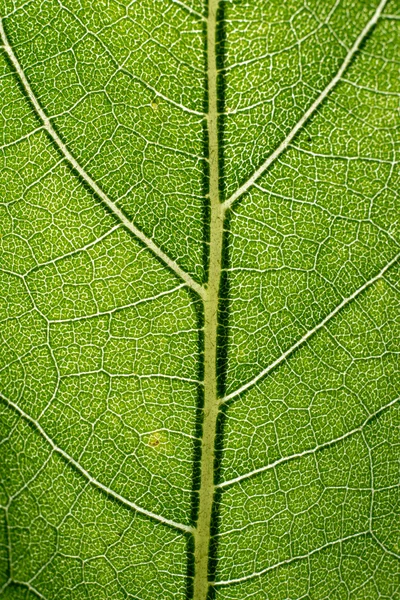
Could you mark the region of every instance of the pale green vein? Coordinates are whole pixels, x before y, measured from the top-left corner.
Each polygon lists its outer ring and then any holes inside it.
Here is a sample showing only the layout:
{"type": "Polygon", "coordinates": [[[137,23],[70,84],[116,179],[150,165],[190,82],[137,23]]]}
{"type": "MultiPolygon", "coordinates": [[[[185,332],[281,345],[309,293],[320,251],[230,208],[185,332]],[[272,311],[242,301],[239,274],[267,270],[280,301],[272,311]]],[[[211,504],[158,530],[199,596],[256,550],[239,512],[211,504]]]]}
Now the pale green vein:
{"type": "Polygon", "coordinates": [[[239,388],[221,399],[221,404],[233,399],[255,385],[259,381],[275,368],[283,362],[294,352],[316,333],[320,330],[347,305],[354,300],[367,289],[383,277],[388,270],[400,259],[400,252],[382,268],[380,272],[357,289],[349,296],[343,299],[341,303],[336,306],[323,320],[303,335],[300,339],[257,375],[239,388]]]}
{"type": "Polygon", "coordinates": [[[399,560],[400,560],[400,554],[397,553],[391,550],[384,544],[379,539],[373,531],[371,531],[371,534],[374,540],[381,548],[384,552],[390,555],[399,560]]]}
{"type": "Polygon", "coordinates": [[[171,0],[172,3],[177,5],[184,9],[185,11],[194,16],[202,20],[202,21],[206,21],[205,17],[201,14],[192,8],[188,6],[180,0],[171,0]]]}
{"type": "Polygon", "coordinates": [[[386,159],[382,159],[377,157],[357,156],[344,156],[332,154],[326,154],[320,153],[305,149],[294,144],[290,144],[289,148],[295,150],[300,153],[317,158],[328,159],[342,161],[350,161],[370,162],[378,164],[382,164],[395,165],[399,163],[399,161],[386,159]]]}
{"type": "Polygon", "coordinates": [[[4,144],[0,146],[0,151],[4,151],[4,150],[17,145],[23,141],[30,139],[30,137],[34,136],[35,134],[44,129],[44,126],[42,125],[12,141],[4,144]]]}
{"type": "Polygon", "coordinates": [[[36,420],[24,411],[14,402],[2,395],[1,397],[5,403],[35,428],[51,447],[53,451],[62,456],[67,463],[73,467],[92,485],[110,497],[118,501],[125,506],[141,514],[161,523],[182,531],[186,533],[192,533],[192,528],[184,524],[179,523],[147,510],[119,494],[90,475],[90,473],[83,467],[71,456],[56,444],[45,431],[37,420],[36,420]]]}
{"type": "Polygon", "coordinates": [[[86,314],[81,316],[59,319],[46,319],[52,324],[79,322],[90,319],[94,319],[99,317],[112,315],[116,313],[142,305],[150,303],[163,297],[171,295],[185,287],[184,283],[172,288],[151,296],[137,300],[137,301],[111,308],[109,310],[101,311],[87,315],[86,314]]]}
{"type": "Polygon", "coordinates": [[[5,51],[18,75],[20,81],[27,95],[37,114],[43,123],[44,127],[62,154],[71,166],[127,229],[132,233],[181,279],[201,297],[204,297],[204,288],[199,284],[160,248],[131,222],[122,211],[107,195],[81,166],[70,152],[53,127],[49,119],[40,105],[11,46],[10,45],[4,29],[2,17],[0,20],[0,36],[5,51]]]}
{"type": "Polygon", "coordinates": [[[203,117],[205,116],[203,112],[192,109],[164,95],[155,88],[135,74],[123,67],[124,63],[121,65],[118,63],[106,44],[80,20],[76,14],[58,0],[60,7],[72,16],[85,30],[88,34],[94,37],[113,62],[117,72],[123,73],[133,80],[138,82],[155,95],[163,100],[167,103],[189,114],[203,117]]]}
{"type": "Polygon", "coordinates": [[[237,483],[264,472],[273,469],[282,464],[311,455],[337,444],[357,434],[362,432],[365,427],[374,419],[379,416],[388,409],[397,403],[400,399],[399,396],[390,402],[381,407],[376,411],[368,416],[361,425],[336,438],[323,443],[304,451],[280,458],[269,464],[229,480],[227,480],[216,485],[217,488],[224,488],[237,483]]]}
{"type": "Polygon", "coordinates": [[[292,557],[269,566],[261,570],[242,577],[234,578],[226,580],[211,582],[213,586],[225,586],[243,582],[262,576],[270,571],[297,561],[307,559],[319,552],[320,552],[326,549],[350,540],[370,535],[372,533],[368,531],[353,534],[325,544],[317,548],[316,548],[305,554],[292,557]]]}
{"type": "Polygon", "coordinates": [[[11,583],[12,579],[13,570],[12,557],[12,550],[10,536],[10,531],[8,510],[8,506],[0,507],[4,512],[5,525],[4,530],[5,528],[5,539],[4,539],[7,555],[8,579],[0,589],[0,595],[2,595],[7,586],[11,583]]]}
{"type": "Polygon", "coordinates": [[[20,277],[25,277],[38,270],[51,265],[55,266],[59,262],[66,259],[71,258],[94,247],[109,237],[113,233],[123,226],[120,224],[116,224],[101,235],[84,246],[74,249],[69,252],[42,263],[38,263],[34,266],[23,273],[20,277]]]}
{"type": "Polygon", "coordinates": [[[216,56],[218,0],[210,0],[208,6],[207,31],[207,57],[208,107],[207,122],[208,130],[209,160],[210,238],[208,281],[204,301],[204,397],[200,470],[199,509],[194,537],[195,545],[194,561],[195,565],[193,592],[193,600],[207,600],[209,588],[208,573],[212,515],[214,500],[214,477],[215,443],[219,408],[217,389],[217,341],[219,294],[222,266],[223,229],[224,213],[219,196],[219,165],[217,65],[216,56]]]}
{"type": "Polygon", "coordinates": [[[356,83],[346,78],[342,78],[342,82],[343,82],[356,89],[360,90],[365,91],[379,95],[382,95],[392,97],[400,97],[400,93],[398,92],[393,92],[385,90],[382,90],[370,87],[356,83]]]}
{"type": "Polygon", "coordinates": [[[13,584],[27,589],[30,593],[34,595],[41,600],[47,600],[47,598],[42,594],[33,586],[28,582],[21,581],[12,579],[8,582],[7,587],[13,584]]]}
{"type": "Polygon", "coordinates": [[[378,21],[388,1],[389,0],[381,0],[375,12],[362,31],[347,54],[341,66],[334,77],[302,116],[279,146],[251,176],[248,180],[237,189],[224,203],[226,210],[241,196],[248,191],[259,178],[269,167],[287,148],[291,142],[327,97],[333,89],[340,81],[343,75],[349,66],[360,47],[362,43],[378,21]]]}

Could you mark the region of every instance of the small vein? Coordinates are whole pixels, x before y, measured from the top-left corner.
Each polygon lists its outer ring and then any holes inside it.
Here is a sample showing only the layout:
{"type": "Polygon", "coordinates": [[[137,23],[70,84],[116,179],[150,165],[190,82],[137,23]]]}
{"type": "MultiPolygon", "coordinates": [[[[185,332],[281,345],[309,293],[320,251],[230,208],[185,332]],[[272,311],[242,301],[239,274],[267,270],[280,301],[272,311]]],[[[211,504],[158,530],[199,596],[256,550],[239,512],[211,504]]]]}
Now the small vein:
{"type": "Polygon", "coordinates": [[[206,19],[203,15],[187,5],[180,0],[171,0],[172,3],[178,5],[186,11],[192,15],[202,20],[202,21],[206,22],[206,19]]]}
{"type": "Polygon", "coordinates": [[[9,587],[13,580],[9,579],[0,587],[0,595],[2,595],[6,589],[7,588],[9,587]]]}
{"type": "Polygon", "coordinates": [[[37,114],[43,122],[44,127],[64,157],[72,167],[82,178],[92,190],[104,203],[126,228],[132,233],[160,259],[165,264],[193,290],[201,297],[205,298],[205,289],[199,284],[174,261],[167,255],[149,238],[132,223],[126,216],[80,165],[70,152],[53,127],[49,119],[40,105],[11,46],[10,45],[3,26],[3,19],[0,17],[0,37],[3,43],[3,47],[18,75],[21,83],[30,100],[37,114]]]}
{"type": "Polygon", "coordinates": [[[184,112],[204,118],[204,113],[190,108],[180,103],[175,101],[169,97],[165,95],[136,75],[128,70],[122,67],[118,67],[119,71],[127,75],[136,81],[137,81],[158,97],[175,107],[180,109],[184,112]]]}
{"type": "Polygon", "coordinates": [[[383,164],[396,165],[399,161],[395,160],[381,159],[377,157],[359,156],[347,156],[331,154],[327,154],[311,151],[296,145],[297,144],[290,144],[290,148],[300,153],[305,154],[317,158],[330,159],[344,161],[354,161],[371,162],[379,164],[383,164]]]}
{"type": "MultiPolygon", "coordinates": [[[[76,13],[72,11],[59,0],[58,1],[60,7],[68,13],[85,29],[86,33],[94,37],[113,62],[116,69],[116,73],[121,72],[125,74],[141,84],[147,89],[162,99],[169,104],[176,107],[189,114],[204,117],[204,112],[198,111],[190,108],[182,104],[163,94],[144,80],[118,63],[118,62],[110,51],[107,45],[103,42],[99,36],[88,28],[77,15],[76,13]]],[[[125,64],[125,60],[123,64],[125,64]]]]}
{"type": "Polygon", "coordinates": [[[2,395],[1,397],[7,405],[33,426],[49,444],[52,450],[64,458],[68,464],[72,465],[89,483],[106,494],[109,497],[116,499],[122,504],[134,510],[139,513],[170,527],[180,530],[186,533],[192,533],[192,527],[179,523],[147,510],[139,506],[135,503],[129,500],[97,480],[72,457],[55,443],[45,431],[37,420],[36,420],[24,411],[14,402],[2,395]]]}
{"type": "Polygon", "coordinates": [[[10,142],[0,145],[0,151],[3,151],[20,143],[28,139],[33,136],[40,131],[42,131],[44,127],[42,125],[21,136],[18,138],[10,142]]]}
{"type": "MultiPolygon", "coordinates": [[[[204,383],[203,381],[192,378],[180,376],[161,373],[153,373],[141,375],[137,374],[123,373],[111,373],[103,369],[102,368],[102,372],[106,373],[110,378],[135,378],[139,380],[152,379],[164,379],[166,380],[183,382],[202,386],[204,383]]],[[[68,376],[82,375],[83,371],[75,374],[71,374],[68,376]]],[[[86,373],[97,373],[100,371],[89,371],[86,373]]]]}
{"type": "Polygon", "coordinates": [[[358,297],[364,291],[383,277],[386,272],[400,259],[400,252],[395,257],[384,266],[379,273],[362,285],[349,296],[345,298],[319,323],[314,327],[308,331],[294,344],[283,353],[273,362],[252,379],[236,390],[219,400],[222,404],[238,396],[253,386],[261,379],[285,360],[311,337],[320,330],[347,305],[358,297]]]}
{"type": "Polygon", "coordinates": [[[117,230],[121,228],[121,224],[117,224],[110,229],[104,232],[102,235],[88,243],[84,246],[77,248],[69,252],[54,258],[42,263],[38,263],[26,271],[23,275],[24,278],[34,272],[51,265],[55,265],[59,262],[78,255],[84,252],[89,250],[103,241],[113,233],[117,230]]]}
{"type": "Polygon", "coordinates": [[[267,52],[265,54],[254,57],[234,63],[223,68],[218,71],[227,73],[226,72],[230,71],[239,67],[251,65],[255,63],[258,63],[268,58],[276,56],[282,54],[291,50],[299,46],[313,36],[327,23],[327,19],[323,22],[320,22],[318,26],[314,29],[301,38],[296,39],[293,43],[278,50],[267,52]]]}
{"type": "Polygon", "coordinates": [[[382,90],[362,85],[351,80],[346,78],[342,78],[342,82],[347,84],[352,87],[353,87],[358,90],[366,91],[374,94],[387,96],[392,97],[399,97],[400,93],[398,92],[394,92],[386,90],[382,90]]]}
{"type": "Polygon", "coordinates": [[[228,580],[224,580],[215,582],[211,582],[211,585],[215,586],[224,586],[239,583],[261,576],[270,571],[297,561],[306,559],[323,550],[344,542],[361,537],[367,536],[371,533],[368,531],[350,535],[340,539],[329,542],[303,555],[296,556],[279,562],[259,571],[241,577],[228,580]]]}
{"type": "Polygon", "coordinates": [[[319,451],[332,446],[343,441],[352,436],[363,431],[364,428],[374,419],[380,415],[399,401],[400,397],[397,397],[368,416],[361,425],[336,438],[323,443],[304,451],[280,458],[273,462],[262,467],[246,473],[230,480],[225,481],[215,486],[217,488],[224,488],[236,483],[238,483],[253,476],[277,467],[278,465],[286,463],[292,460],[299,459],[316,453],[319,451]]]}
{"type": "Polygon", "coordinates": [[[383,544],[373,531],[371,531],[371,534],[374,540],[380,547],[384,552],[394,557],[399,560],[400,560],[400,554],[397,553],[391,550],[384,544],[383,544]]]}
{"type": "Polygon", "coordinates": [[[64,323],[79,322],[90,319],[99,318],[99,317],[112,315],[116,313],[155,301],[165,296],[173,294],[183,288],[185,284],[179,284],[179,285],[149,297],[143,298],[133,302],[111,308],[108,310],[100,311],[96,313],[74,317],[59,319],[47,319],[49,323],[54,324],[64,323]]]}
{"type": "Polygon", "coordinates": [[[18,580],[13,580],[9,582],[15,584],[15,585],[27,588],[27,590],[41,600],[48,600],[45,596],[38,591],[34,586],[32,586],[30,582],[26,582],[18,580]]]}
{"type": "Polygon", "coordinates": [[[330,93],[334,87],[338,84],[364,40],[369,33],[376,24],[380,17],[388,1],[389,0],[381,0],[375,12],[360,34],[347,54],[342,64],[336,74],[295,125],[287,136],[277,148],[253,174],[250,178],[235,191],[223,204],[225,209],[230,208],[233,203],[241,196],[250,189],[259,178],[268,168],[287,148],[290,143],[330,93]]]}

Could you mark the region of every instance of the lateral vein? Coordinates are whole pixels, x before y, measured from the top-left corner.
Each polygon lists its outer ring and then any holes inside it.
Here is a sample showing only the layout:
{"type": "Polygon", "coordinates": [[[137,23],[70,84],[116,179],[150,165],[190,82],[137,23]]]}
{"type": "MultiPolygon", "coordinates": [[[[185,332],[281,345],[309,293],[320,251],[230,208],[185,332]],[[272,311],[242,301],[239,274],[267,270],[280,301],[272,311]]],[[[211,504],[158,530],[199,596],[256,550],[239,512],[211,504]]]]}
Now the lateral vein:
{"type": "Polygon", "coordinates": [[[103,492],[108,496],[117,500],[122,504],[134,510],[139,513],[159,522],[163,524],[188,533],[192,533],[193,529],[189,526],[179,523],[147,510],[139,506],[121,495],[91,476],[89,472],[83,467],[71,456],[61,448],[55,444],[51,437],[47,434],[38,421],[21,409],[16,403],[2,395],[1,396],[5,403],[35,428],[47,442],[51,446],[52,450],[64,458],[68,464],[72,465],[89,483],[103,492]]]}
{"type": "Polygon", "coordinates": [[[342,64],[336,74],[295,125],[287,136],[277,148],[253,174],[250,178],[235,191],[223,204],[226,209],[230,208],[235,201],[252,187],[252,186],[268,168],[287,148],[290,143],[301,129],[315,112],[332,90],[339,82],[365,38],[376,24],[380,17],[388,1],[389,0],[381,0],[375,12],[362,31],[347,54],[342,64]]]}
{"type": "Polygon", "coordinates": [[[212,582],[212,586],[225,586],[240,583],[263,575],[270,571],[285,565],[290,564],[299,560],[304,560],[325,549],[352,539],[370,535],[369,531],[359,532],[327,543],[305,554],[292,557],[274,564],[259,571],[240,577],[227,580],[212,582]]]}
{"type": "Polygon", "coordinates": [[[319,451],[332,446],[351,437],[356,434],[362,432],[364,428],[368,425],[370,421],[379,416],[389,408],[396,404],[400,399],[400,397],[397,397],[371,414],[364,420],[362,424],[355,428],[336,438],[323,443],[304,451],[280,458],[269,464],[239,476],[216,485],[216,488],[224,488],[274,468],[281,464],[284,464],[290,461],[308,456],[316,453],[319,451]]]}
{"type": "Polygon", "coordinates": [[[193,290],[201,297],[204,297],[204,288],[198,283],[150,239],[129,220],[123,212],[109,197],[90,176],[77,161],[70,152],[53,127],[49,119],[40,105],[10,44],[6,35],[3,24],[3,20],[0,16],[0,37],[2,41],[4,49],[16,72],[25,91],[33,107],[51,138],[73,169],[77,172],[93,191],[128,230],[147,247],[166,265],[193,290]]]}
{"type": "Polygon", "coordinates": [[[200,13],[190,7],[180,0],[170,0],[174,3],[178,5],[190,14],[196,17],[205,22],[206,20],[204,16],[200,13]]]}
{"type": "Polygon", "coordinates": [[[384,276],[384,274],[400,259],[400,252],[395,257],[384,266],[379,273],[362,285],[349,296],[343,299],[341,303],[336,306],[323,320],[314,327],[308,331],[294,344],[284,352],[274,361],[252,379],[236,390],[221,399],[220,402],[222,404],[236,397],[250,388],[271,371],[285,360],[312,336],[321,329],[348,304],[355,299],[364,291],[384,276]]]}

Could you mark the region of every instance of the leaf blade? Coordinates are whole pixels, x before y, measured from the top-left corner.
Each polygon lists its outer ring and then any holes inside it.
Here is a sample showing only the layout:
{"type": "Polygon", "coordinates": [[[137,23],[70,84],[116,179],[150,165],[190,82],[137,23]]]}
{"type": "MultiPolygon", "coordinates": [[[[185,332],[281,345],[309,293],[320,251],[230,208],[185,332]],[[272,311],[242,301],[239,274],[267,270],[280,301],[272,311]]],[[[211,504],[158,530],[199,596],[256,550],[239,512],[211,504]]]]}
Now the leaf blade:
{"type": "Polygon", "coordinates": [[[7,598],[215,598],[395,597],[398,572],[396,504],[398,492],[398,318],[397,287],[399,236],[397,213],[398,153],[398,9],[392,0],[269,3],[214,1],[206,9],[200,0],[131,3],[22,0],[9,6],[1,8],[11,44],[5,39],[0,84],[4,90],[0,173],[1,281],[7,293],[0,300],[2,350],[0,354],[1,440],[0,519],[0,590],[7,598]]]}

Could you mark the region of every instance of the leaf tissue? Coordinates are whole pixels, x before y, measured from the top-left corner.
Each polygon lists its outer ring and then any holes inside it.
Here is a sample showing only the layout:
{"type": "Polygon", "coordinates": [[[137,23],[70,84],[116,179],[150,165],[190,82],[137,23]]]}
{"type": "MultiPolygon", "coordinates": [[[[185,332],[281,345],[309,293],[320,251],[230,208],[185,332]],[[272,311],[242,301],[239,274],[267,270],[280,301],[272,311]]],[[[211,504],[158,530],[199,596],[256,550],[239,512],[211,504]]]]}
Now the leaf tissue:
{"type": "Polygon", "coordinates": [[[400,600],[400,447],[399,306],[400,0],[115,0],[0,0],[0,597],[9,600],[169,600],[400,600]]]}

